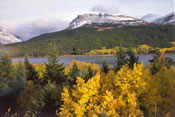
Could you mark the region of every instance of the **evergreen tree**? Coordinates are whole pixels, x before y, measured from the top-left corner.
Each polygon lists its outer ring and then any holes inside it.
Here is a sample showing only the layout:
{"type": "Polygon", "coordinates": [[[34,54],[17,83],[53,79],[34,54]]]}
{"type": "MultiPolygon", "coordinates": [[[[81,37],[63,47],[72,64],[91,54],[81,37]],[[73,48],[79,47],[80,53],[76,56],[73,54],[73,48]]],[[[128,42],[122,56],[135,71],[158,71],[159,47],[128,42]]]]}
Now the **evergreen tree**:
{"type": "Polygon", "coordinates": [[[138,56],[136,57],[134,53],[133,53],[131,50],[127,53],[129,58],[127,59],[129,67],[129,68],[133,69],[135,63],[138,64],[139,62],[139,57],[138,56]]]}
{"type": "Polygon", "coordinates": [[[39,79],[37,78],[39,78],[38,73],[33,66],[28,60],[28,58],[26,55],[25,58],[24,63],[26,70],[27,81],[31,80],[35,83],[39,83],[39,79]]]}
{"type": "Polygon", "coordinates": [[[11,64],[11,60],[9,58],[5,57],[6,58],[1,58],[0,61],[0,82],[1,80],[0,85],[0,96],[2,96],[10,94],[18,91],[24,88],[26,79],[25,69],[21,62],[15,67],[14,68],[11,64]]]}
{"type": "Polygon", "coordinates": [[[76,83],[77,77],[80,76],[80,71],[77,66],[76,63],[74,63],[71,69],[69,74],[72,79],[71,83],[72,85],[76,83]]]}
{"type": "Polygon", "coordinates": [[[3,58],[1,58],[0,61],[0,78],[2,78],[1,81],[3,81],[7,80],[7,79],[9,76],[12,70],[11,61],[9,58],[5,57],[3,58]]]}
{"type": "Polygon", "coordinates": [[[107,71],[111,70],[109,68],[109,66],[106,61],[105,59],[104,62],[102,64],[102,72],[107,73],[109,72],[107,71]]]}
{"type": "Polygon", "coordinates": [[[9,86],[9,81],[11,80],[12,72],[11,60],[9,58],[5,57],[4,58],[0,58],[0,96],[5,95],[11,92],[11,88],[9,86]]]}
{"type": "Polygon", "coordinates": [[[19,89],[25,88],[24,87],[26,83],[27,75],[26,74],[26,70],[24,64],[23,65],[20,61],[16,68],[16,78],[18,85],[19,89]]]}
{"type": "Polygon", "coordinates": [[[150,67],[152,74],[155,74],[160,71],[161,68],[165,67],[169,68],[169,67],[174,65],[175,63],[172,59],[164,56],[164,53],[156,53],[151,61],[150,59],[149,62],[151,62],[150,67]]]}
{"type": "Polygon", "coordinates": [[[61,97],[60,99],[62,88],[63,90],[63,83],[65,82],[66,78],[66,77],[64,74],[64,66],[65,65],[57,63],[59,62],[58,57],[58,53],[57,49],[55,45],[50,45],[53,47],[50,47],[47,54],[48,54],[48,63],[45,63],[46,67],[46,72],[44,73],[44,77],[42,80],[42,82],[43,88],[39,90],[38,96],[33,99],[32,103],[30,108],[32,109],[32,113],[36,116],[48,117],[49,116],[55,116],[56,109],[61,105],[61,97]]]}
{"type": "Polygon", "coordinates": [[[44,65],[46,65],[46,73],[44,74],[44,78],[42,82],[44,84],[48,83],[49,79],[51,82],[55,82],[57,84],[62,84],[65,80],[66,76],[64,74],[64,65],[62,64],[57,63],[59,62],[58,57],[58,53],[57,49],[55,45],[51,45],[53,46],[50,49],[49,47],[48,54],[48,63],[44,65]]]}
{"type": "Polygon", "coordinates": [[[115,63],[114,69],[115,71],[119,71],[122,66],[128,63],[127,60],[127,58],[124,52],[120,46],[119,51],[116,52],[115,57],[116,58],[115,61],[116,65],[115,63]]]}
{"type": "Polygon", "coordinates": [[[29,107],[31,110],[34,117],[54,117],[56,114],[56,109],[58,109],[60,107],[61,103],[61,97],[62,87],[59,85],[54,84],[56,83],[51,83],[49,80],[48,83],[38,92],[38,96],[33,97],[32,103],[31,103],[29,107]]]}
{"type": "Polygon", "coordinates": [[[72,50],[72,54],[75,55],[77,55],[76,49],[74,47],[72,50]]]}
{"type": "Polygon", "coordinates": [[[86,82],[91,78],[95,75],[94,74],[90,66],[88,66],[87,74],[86,74],[84,79],[86,82]]]}

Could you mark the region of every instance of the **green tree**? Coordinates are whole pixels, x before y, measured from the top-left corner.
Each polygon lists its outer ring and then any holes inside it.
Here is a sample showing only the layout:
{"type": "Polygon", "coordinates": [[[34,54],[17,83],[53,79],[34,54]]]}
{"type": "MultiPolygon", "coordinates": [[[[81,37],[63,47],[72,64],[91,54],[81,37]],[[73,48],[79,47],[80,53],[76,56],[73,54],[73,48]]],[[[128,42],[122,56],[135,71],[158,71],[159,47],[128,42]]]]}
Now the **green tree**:
{"type": "Polygon", "coordinates": [[[77,63],[74,63],[70,71],[69,75],[72,79],[71,78],[71,83],[72,85],[76,83],[76,80],[79,75],[80,77],[80,70],[79,70],[77,65],[75,64],[77,63]]]}
{"type": "Polygon", "coordinates": [[[75,55],[77,55],[76,49],[74,47],[72,50],[72,54],[75,55]]]}
{"type": "Polygon", "coordinates": [[[139,58],[140,57],[136,56],[135,55],[131,50],[127,52],[128,56],[127,62],[128,61],[129,68],[133,69],[135,63],[138,64],[139,62],[139,58]]]}
{"type": "Polygon", "coordinates": [[[35,83],[39,83],[39,78],[38,73],[33,66],[29,61],[27,56],[25,56],[24,63],[26,70],[27,81],[31,80],[35,83]]]}
{"type": "Polygon", "coordinates": [[[102,64],[102,72],[107,73],[109,72],[107,71],[111,70],[109,68],[109,66],[106,61],[105,59],[104,62],[102,64]]]}
{"type": "Polygon", "coordinates": [[[11,60],[9,58],[5,57],[3,58],[1,58],[0,61],[0,96],[5,95],[10,93],[12,89],[9,87],[9,81],[11,80],[12,74],[12,69],[13,69],[11,65],[11,60]]]}
{"type": "Polygon", "coordinates": [[[30,108],[34,117],[39,117],[37,116],[44,117],[54,117],[56,114],[56,110],[59,106],[60,108],[61,102],[61,96],[62,88],[61,86],[54,83],[51,83],[49,80],[48,83],[38,92],[37,96],[33,97],[33,99],[30,105],[30,108]]]}
{"type": "Polygon", "coordinates": [[[50,45],[52,46],[48,51],[48,63],[45,63],[46,67],[46,71],[44,72],[44,76],[41,83],[42,88],[39,88],[36,94],[32,99],[30,104],[29,105],[29,109],[31,110],[34,117],[40,116],[43,117],[50,117],[55,116],[56,110],[61,104],[61,97],[60,99],[62,88],[63,88],[63,84],[66,78],[66,77],[64,74],[64,68],[63,64],[59,64],[58,61],[58,52],[56,47],[54,46],[56,45],[50,45]]]}
{"type": "Polygon", "coordinates": [[[84,79],[87,83],[88,80],[94,76],[93,69],[92,71],[91,66],[88,66],[88,69],[86,74],[84,78],[84,79]]]}
{"type": "Polygon", "coordinates": [[[12,70],[11,61],[9,58],[5,57],[3,58],[1,58],[0,61],[0,78],[4,78],[1,80],[5,79],[3,80],[8,80],[5,78],[8,78],[12,70]]]}
{"type": "Polygon", "coordinates": [[[20,61],[18,65],[17,63],[16,71],[15,75],[17,83],[18,83],[18,88],[21,89],[25,87],[27,77],[26,72],[26,70],[24,64],[23,65],[20,61]]]}
{"type": "Polygon", "coordinates": [[[2,114],[6,112],[9,107],[11,107],[14,112],[16,109],[17,104],[16,103],[16,99],[19,92],[20,91],[24,88],[26,79],[25,74],[24,67],[21,62],[15,66],[13,65],[11,65],[11,60],[9,58],[5,57],[6,58],[0,58],[0,104],[1,104],[0,108],[1,112],[0,111],[0,116],[4,116],[2,114]]]}
{"type": "Polygon", "coordinates": [[[164,53],[156,53],[153,58],[152,60],[148,60],[151,62],[150,67],[150,68],[152,72],[152,74],[155,74],[160,71],[161,68],[165,67],[169,68],[169,67],[174,65],[175,63],[172,59],[164,56],[164,53]]]}
{"type": "Polygon", "coordinates": [[[115,71],[119,71],[123,65],[127,64],[128,62],[127,63],[127,58],[122,48],[120,47],[118,51],[116,52],[115,57],[115,61],[116,65],[115,63],[114,68],[115,71]]]}
{"type": "Polygon", "coordinates": [[[66,76],[64,74],[64,65],[62,64],[57,63],[59,62],[58,57],[58,51],[56,47],[56,45],[50,45],[53,46],[49,48],[48,53],[48,63],[45,63],[46,67],[46,73],[44,74],[44,78],[42,82],[43,84],[47,84],[50,79],[50,82],[55,82],[57,84],[61,84],[66,80],[66,76]]]}

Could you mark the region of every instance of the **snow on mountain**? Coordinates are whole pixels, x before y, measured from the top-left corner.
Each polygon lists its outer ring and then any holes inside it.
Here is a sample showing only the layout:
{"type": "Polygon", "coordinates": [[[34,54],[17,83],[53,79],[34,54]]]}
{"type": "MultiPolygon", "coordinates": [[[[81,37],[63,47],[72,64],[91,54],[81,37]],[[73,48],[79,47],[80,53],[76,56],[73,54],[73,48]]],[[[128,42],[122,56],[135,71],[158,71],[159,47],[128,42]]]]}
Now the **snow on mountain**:
{"type": "Polygon", "coordinates": [[[160,17],[159,15],[150,14],[146,14],[148,15],[144,15],[141,19],[150,23],[154,22],[157,18],[161,18],[160,17]]]}
{"type": "Polygon", "coordinates": [[[82,26],[86,24],[99,23],[97,24],[107,23],[118,24],[130,26],[131,24],[131,26],[144,25],[148,23],[144,21],[139,19],[128,16],[121,15],[117,15],[101,14],[84,14],[82,15],[78,15],[69,25],[68,29],[74,29],[82,26]]]}
{"type": "Polygon", "coordinates": [[[0,27],[0,45],[8,44],[13,43],[21,42],[22,40],[18,38],[16,38],[18,37],[11,34],[11,33],[7,31],[8,30],[2,27],[0,27]]]}
{"type": "Polygon", "coordinates": [[[159,18],[154,21],[154,23],[158,24],[167,25],[175,25],[175,17],[174,12],[171,13],[165,16],[159,18]]]}

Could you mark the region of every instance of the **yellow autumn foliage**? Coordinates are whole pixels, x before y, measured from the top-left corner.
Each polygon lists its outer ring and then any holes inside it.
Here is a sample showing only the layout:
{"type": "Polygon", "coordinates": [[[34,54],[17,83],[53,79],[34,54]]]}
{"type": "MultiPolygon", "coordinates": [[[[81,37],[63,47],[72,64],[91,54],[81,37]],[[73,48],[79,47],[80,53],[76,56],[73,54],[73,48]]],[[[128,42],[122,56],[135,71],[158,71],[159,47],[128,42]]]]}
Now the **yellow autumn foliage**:
{"type": "Polygon", "coordinates": [[[162,48],[158,50],[162,53],[168,53],[175,52],[175,47],[172,47],[168,48],[162,48]]]}
{"type": "MultiPolygon", "coordinates": [[[[164,48],[152,47],[148,45],[144,44],[140,45],[137,47],[133,47],[129,49],[127,48],[122,47],[122,49],[126,52],[131,50],[132,51],[137,54],[146,54],[158,51],[160,52],[169,53],[174,53],[175,51],[175,42],[171,42],[171,43],[173,46],[174,47],[164,48]]],[[[118,51],[119,47],[114,47],[116,48],[109,49],[105,49],[91,50],[91,51],[86,54],[88,55],[109,55],[113,54],[112,55],[116,53],[118,51]]]]}
{"type": "Polygon", "coordinates": [[[161,68],[161,69],[157,74],[153,75],[151,79],[148,79],[147,92],[146,90],[143,102],[144,104],[151,113],[150,114],[152,113],[152,115],[148,115],[152,117],[154,112],[155,114],[155,105],[157,109],[157,113],[164,115],[168,115],[169,113],[173,113],[173,112],[175,109],[174,103],[175,101],[175,70],[174,66],[172,66],[169,68],[165,67],[161,68]]]}
{"type": "Polygon", "coordinates": [[[97,50],[93,50],[86,54],[91,55],[102,55],[111,54],[115,54],[116,53],[116,49],[101,49],[97,50]]]}
{"type": "Polygon", "coordinates": [[[101,68],[100,70],[100,66],[94,63],[90,63],[82,62],[76,60],[72,60],[71,63],[68,64],[70,65],[65,68],[65,74],[68,75],[70,71],[74,64],[76,64],[78,69],[83,70],[87,72],[88,70],[88,68],[89,66],[94,73],[100,72],[101,68]]]}
{"type": "Polygon", "coordinates": [[[128,65],[123,66],[120,71],[116,73],[113,71],[109,71],[109,73],[105,75],[104,73],[99,73],[95,76],[90,79],[85,83],[85,81],[81,78],[77,78],[77,83],[72,90],[65,88],[62,94],[62,100],[64,103],[61,107],[61,112],[58,114],[61,116],[74,117],[72,116],[82,117],[87,116],[98,117],[101,113],[105,113],[109,116],[118,117],[124,116],[122,117],[130,116],[134,117],[139,116],[144,116],[139,107],[139,104],[138,97],[144,92],[146,84],[146,81],[150,76],[151,75],[149,70],[145,68],[143,64],[136,65],[135,63],[133,70],[128,67],[128,65]]]}
{"type": "Polygon", "coordinates": [[[137,49],[136,47],[136,52],[139,53],[149,53],[152,49],[153,51],[153,48],[145,44],[141,45],[139,45],[137,49]]]}
{"type": "Polygon", "coordinates": [[[34,64],[34,67],[35,69],[38,73],[39,79],[43,79],[44,77],[44,73],[46,73],[46,65],[44,64],[34,64]]]}
{"type": "Polygon", "coordinates": [[[172,43],[175,47],[175,41],[171,42],[171,45],[172,43]]]}

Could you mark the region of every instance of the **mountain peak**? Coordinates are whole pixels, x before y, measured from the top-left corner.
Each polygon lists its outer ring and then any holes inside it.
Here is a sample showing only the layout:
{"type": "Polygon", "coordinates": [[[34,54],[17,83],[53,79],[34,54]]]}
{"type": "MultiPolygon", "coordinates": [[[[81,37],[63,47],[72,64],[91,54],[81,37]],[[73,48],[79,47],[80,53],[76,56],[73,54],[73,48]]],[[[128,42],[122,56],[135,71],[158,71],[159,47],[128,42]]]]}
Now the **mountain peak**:
{"type": "Polygon", "coordinates": [[[170,13],[169,14],[159,18],[154,21],[154,23],[158,24],[167,25],[175,25],[175,16],[174,12],[170,13]]]}
{"type": "Polygon", "coordinates": [[[141,19],[146,21],[150,23],[152,23],[154,21],[158,18],[160,18],[160,16],[155,14],[147,14],[145,15],[144,15],[141,19]]]}
{"type": "Polygon", "coordinates": [[[139,25],[143,25],[148,24],[144,21],[133,17],[123,15],[119,15],[103,14],[102,13],[96,14],[91,14],[91,13],[89,14],[85,13],[87,14],[79,15],[73,20],[72,21],[69,25],[68,29],[74,29],[82,26],[86,24],[99,23],[97,24],[108,23],[115,24],[128,25],[126,26],[133,25],[131,26],[135,25],[133,26],[139,25]]]}
{"type": "Polygon", "coordinates": [[[0,45],[1,45],[7,44],[20,42],[23,41],[12,34],[6,29],[2,27],[0,27],[0,45]]]}

